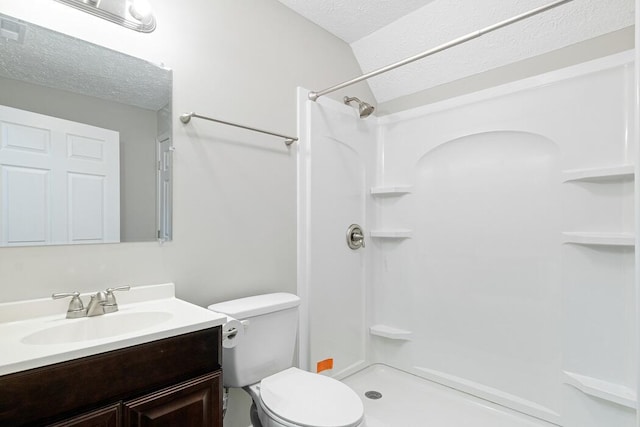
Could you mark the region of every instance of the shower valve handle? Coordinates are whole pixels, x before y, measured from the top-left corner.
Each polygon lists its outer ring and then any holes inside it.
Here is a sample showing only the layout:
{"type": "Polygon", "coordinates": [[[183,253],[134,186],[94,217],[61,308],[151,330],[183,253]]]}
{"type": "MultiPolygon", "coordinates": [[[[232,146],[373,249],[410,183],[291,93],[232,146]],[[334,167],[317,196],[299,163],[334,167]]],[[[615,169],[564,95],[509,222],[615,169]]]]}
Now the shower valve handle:
{"type": "Polygon", "coordinates": [[[347,244],[350,249],[354,250],[365,247],[364,234],[363,230],[360,226],[356,224],[352,224],[347,230],[346,238],[347,244]]]}
{"type": "Polygon", "coordinates": [[[359,242],[363,248],[365,247],[364,236],[361,234],[356,232],[352,234],[352,240],[357,243],[359,242]]]}

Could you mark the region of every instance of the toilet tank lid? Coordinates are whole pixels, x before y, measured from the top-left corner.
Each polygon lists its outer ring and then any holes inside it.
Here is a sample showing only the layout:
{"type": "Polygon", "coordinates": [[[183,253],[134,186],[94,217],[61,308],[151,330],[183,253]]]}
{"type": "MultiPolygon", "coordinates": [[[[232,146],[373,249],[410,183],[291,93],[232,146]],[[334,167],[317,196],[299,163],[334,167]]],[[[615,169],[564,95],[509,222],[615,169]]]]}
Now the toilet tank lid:
{"type": "Polygon", "coordinates": [[[266,294],[242,298],[209,305],[207,309],[239,319],[243,319],[296,307],[300,304],[300,298],[294,294],[286,293],[271,293],[266,294]]]}

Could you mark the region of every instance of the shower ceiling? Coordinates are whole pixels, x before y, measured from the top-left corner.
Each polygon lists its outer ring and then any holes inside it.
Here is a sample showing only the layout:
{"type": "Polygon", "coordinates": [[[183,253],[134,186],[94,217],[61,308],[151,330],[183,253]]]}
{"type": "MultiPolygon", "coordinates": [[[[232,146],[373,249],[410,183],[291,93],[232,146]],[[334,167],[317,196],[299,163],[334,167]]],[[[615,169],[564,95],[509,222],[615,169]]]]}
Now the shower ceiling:
{"type": "MultiPolygon", "coordinates": [[[[278,0],[288,7],[350,44],[364,73],[416,54],[450,40],[540,6],[548,4],[551,0],[403,0],[278,0]]],[[[631,26],[634,22],[634,0],[577,0],[545,13],[413,64],[369,80],[369,84],[377,101],[381,103],[536,56],[631,26]]],[[[340,82],[326,82],[329,86],[340,82]]]]}

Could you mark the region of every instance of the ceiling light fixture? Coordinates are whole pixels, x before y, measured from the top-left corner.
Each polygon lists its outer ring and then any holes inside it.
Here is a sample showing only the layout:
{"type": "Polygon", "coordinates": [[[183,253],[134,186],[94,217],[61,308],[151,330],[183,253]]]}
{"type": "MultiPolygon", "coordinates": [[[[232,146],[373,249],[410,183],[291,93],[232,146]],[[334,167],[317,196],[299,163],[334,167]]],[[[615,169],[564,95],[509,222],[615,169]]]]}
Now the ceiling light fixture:
{"type": "Polygon", "coordinates": [[[148,33],[154,31],[156,27],[156,21],[150,3],[146,0],[55,0],[59,2],[91,14],[93,15],[136,31],[148,33]]]}
{"type": "Polygon", "coordinates": [[[150,3],[146,0],[132,0],[129,7],[129,11],[133,17],[137,20],[146,25],[150,24],[154,18],[151,7],[150,3]]]}

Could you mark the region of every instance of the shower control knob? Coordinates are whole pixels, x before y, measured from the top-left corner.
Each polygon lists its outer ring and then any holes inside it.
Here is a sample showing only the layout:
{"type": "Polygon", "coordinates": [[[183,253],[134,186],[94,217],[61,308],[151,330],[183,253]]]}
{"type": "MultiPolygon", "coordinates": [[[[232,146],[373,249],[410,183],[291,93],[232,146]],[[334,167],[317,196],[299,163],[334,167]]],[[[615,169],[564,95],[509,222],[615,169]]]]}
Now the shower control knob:
{"type": "Polygon", "coordinates": [[[347,246],[348,245],[350,249],[354,250],[365,247],[364,233],[361,227],[357,224],[353,224],[348,227],[346,235],[347,246]]]}

